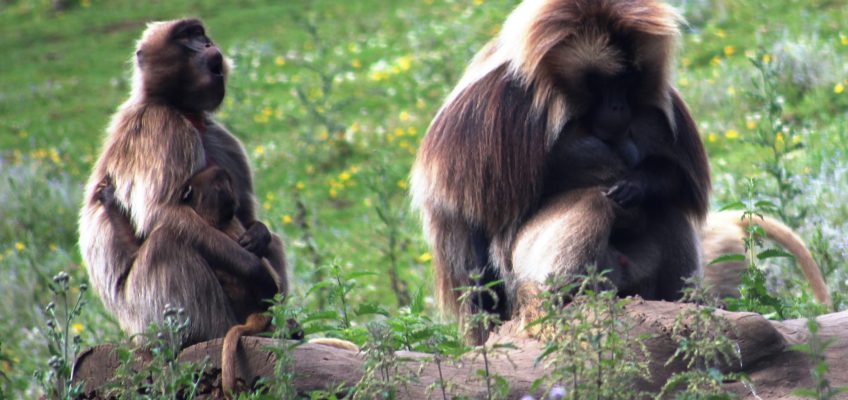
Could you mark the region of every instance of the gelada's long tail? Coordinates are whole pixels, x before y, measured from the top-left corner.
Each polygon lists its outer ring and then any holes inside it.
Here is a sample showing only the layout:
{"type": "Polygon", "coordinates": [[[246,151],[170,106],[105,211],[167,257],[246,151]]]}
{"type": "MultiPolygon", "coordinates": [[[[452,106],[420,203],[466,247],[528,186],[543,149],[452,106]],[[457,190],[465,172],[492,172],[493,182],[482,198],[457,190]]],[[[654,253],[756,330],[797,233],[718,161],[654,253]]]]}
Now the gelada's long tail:
{"type": "Polygon", "coordinates": [[[731,221],[744,230],[751,224],[759,225],[765,233],[768,239],[775,241],[782,246],[795,257],[803,273],[810,284],[814,295],[817,301],[830,307],[833,303],[820,269],[802,239],[789,227],[779,221],[767,216],[750,219],[743,217],[743,211],[722,211],[709,216],[731,221]]]}

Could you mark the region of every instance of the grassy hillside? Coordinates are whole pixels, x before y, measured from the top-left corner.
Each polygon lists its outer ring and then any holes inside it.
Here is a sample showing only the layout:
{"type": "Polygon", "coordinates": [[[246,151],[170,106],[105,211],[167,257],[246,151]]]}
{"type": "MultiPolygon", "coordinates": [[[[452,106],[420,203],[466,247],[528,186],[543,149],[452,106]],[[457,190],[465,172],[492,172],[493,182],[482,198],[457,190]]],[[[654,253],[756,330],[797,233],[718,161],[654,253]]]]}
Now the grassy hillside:
{"type": "MultiPolygon", "coordinates": [[[[294,275],[295,296],[309,311],[333,307],[333,298],[305,294],[310,287],[327,279],[330,264],[346,277],[364,271],[348,281],[356,287],[347,295],[354,306],[373,304],[393,314],[419,293],[430,294],[430,255],[407,199],[407,176],[418,144],[436,110],[476,50],[497,31],[516,0],[468,0],[246,1],[235,3],[222,1],[70,1],[67,8],[57,12],[47,0],[11,1],[0,1],[0,222],[0,365],[2,392],[18,397],[37,390],[31,374],[47,368],[43,306],[52,300],[48,287],[56,272],[67,270],[76,286],[86,279],[76,244],[76,221],[83,183],[96,156],[110,115],[129,92],[129,62],[135,41],[148,21],[186,16],[203,17],[213,38],[235,63],[227,97],[217,117],[243,140],[254,166],[261,219],[285,238],[294,275]]],[[[699,125],[713,165],[715,206],[741,199],[769,200],[778,205],[777,213],[809,242],[841,309],[846,307],[848,199],[848,91],[848,7],[840,0],[789,0],[762,2],[722,0],[677,0],[688,20],[677,65],[677,83],[699,125]],[[748,178],[757,178],[751,196],[747,188],[748,178]]],[[[73,329],[85,344],[120,340],[119,330],[92,293],[83,295],[89,302],[73,329]]],[[[771,291],[792,304],[809,302],[808,290],[793,265],[783,261],[767,272],[771,291]]],[[[428,296],[426,313],[436,316],[428,296]]],[[[375,317],[363,312],[358,324],[375,317]]]]}

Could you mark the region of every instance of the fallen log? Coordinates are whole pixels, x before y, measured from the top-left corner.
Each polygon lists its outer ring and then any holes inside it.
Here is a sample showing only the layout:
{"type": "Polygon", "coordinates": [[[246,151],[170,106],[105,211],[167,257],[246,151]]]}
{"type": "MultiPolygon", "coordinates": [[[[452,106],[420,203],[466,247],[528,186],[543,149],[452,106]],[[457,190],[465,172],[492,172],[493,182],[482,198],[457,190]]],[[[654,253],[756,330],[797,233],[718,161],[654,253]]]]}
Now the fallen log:
{"type": "MultiPolygon", "coordinates": [[[[730,322],[734,329],[728,333],[738,344],[741,356],[740,363],[728,366],[726,370],[748,374],[754,392],[741,382],[726,382],[727,389],[745,399],[799,399],[791,394],[797,388],[812,388],[814,383],[810,375],[811,363],[807,355],[790,349],[790,345],[807,342],[810,334],[805,320],[769,321],[758,314],[718,310],[719,314],[730,322]]],[[[636,300],[625,307],[638,332],[652,335],[645,343],[650,355],[649,366],[653,381],[644,383],[643,389],[655,391],[674,373],[686,369],[682,362],[665,363],[678,347],[671,337],[675,316],[685,308],[694,306],[686,304],[636,300]]],[[[306,343],[292,349],[295,371],[294,386],[301,393],[343,386],[352,387],[362,378],[364,354],[322,345],[306,343]]],[[[541,395],[530,391],[533,381],[545,375],[543,367],[536,362],[542,348],[542,344],[525,336],[515,324],[507,323],[490,341],[510,341],[516,348],[494,356],[489,360],[492,373],[502,376],[510,383],[509,399],[517,399],[526,394],[541,395]]],[[[830,343],[824,354],[830,368],[827,378],[833,386],[848,386],[848,311],[818,317],[819,336],[830,343]]],[[[111,378],[119,363],[111,345],[102,345],[81,353],[76,362],[74,381],[83,383],[88,398],[99,398],[103,396],[102,388],[111,378]]],[[[428,397],[427,388],[439,380],[440,372],[430,354],[403,352],[397,354],[406,359],[400,372],[417,378],[397,392],[401,399],[442,398],[439,389],[428,397]]],[[[465,357],[458,362],[441,362],[441,375],[448,381],[450,397],[485,398],[486,389],[477,372],[483,368],[482,359],[465,357]]],[[[250,386],[260,378],[273,376],[275,358],[269,348],[277,343],[270,338],[247,337],[242,340],[242,364],[238,375],[250,386]]],[[[209,362],[212,378],[219,372],[222,339],[215,339],[182,350],[180,361],[209,362]]],[[[217,379],[203,385],[201,398],[222,398],[217,379]]]]}

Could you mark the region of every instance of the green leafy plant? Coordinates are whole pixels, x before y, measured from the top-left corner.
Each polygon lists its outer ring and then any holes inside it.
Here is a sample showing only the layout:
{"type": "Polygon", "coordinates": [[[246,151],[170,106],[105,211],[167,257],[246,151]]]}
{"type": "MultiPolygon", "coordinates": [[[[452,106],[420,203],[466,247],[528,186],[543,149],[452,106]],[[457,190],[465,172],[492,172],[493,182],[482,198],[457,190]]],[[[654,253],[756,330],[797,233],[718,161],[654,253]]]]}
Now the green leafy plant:
{"type": "Polygon", "coordinates": [[[81,313],[86,302],[84,296],[88,286],[84,283],[79,285],[79,293],[74,300],[70,296],[70,276],[65,272],[59,272],[48,286],[54,298],[44,309],[47,319],[45,333],[50,357],[48,364],[49,369],[36,372],[36,376],[47,396],[56,399],[73,399],[81,394],[82,384],[72,384],[72,378],[74,374],[74,359],[79,350],[81,338],[72,332],[72,323],[81,313]]]}
{"type": "Polygon", "coordinates": [[[180,362],[178,358],[183,344],[189,321],[183,309],[166,305],[161,324],[152,324],[143,335],[143,340],[136,342],[142,344],[119,346],[115,349],[120,365],[109,387],[109,395],[120,398],[163,399],[193,399],[197,395],[200,383],[204,379],[211,379],[206,373],[208,362],[198,364],[187,362],[180,362]]]}
{"type": "Polygon", "coordinates": [[[730,379],[746,379],[738,374],[722,372],[722,369],[741,359],[738,346],[728,335],[733,328],[727,320],[715,313],[717,308],[707,289],[701,284],[700,279],[692,278],[684,292],[683,301],[695,305],[685,309],[676,316],[670,337],[678,343],[676,351],[667,361],[666,366],[678,359],[684,363],[688,370],[673,374],[667,381],[656,399],[674,398],[683,400],[708,399],[728,399],[733,398],[722,386],[723,382],[730,379]]]}
{"type": "Polygon", "coordinates": [[[753,144],[766,150],[770,156],[762,166],[765,173],[774,181],[777,190],[773,193],[776,203],[772,209],[782,220],[794,227],[806,216],[808,210],[803,207],[799,208],[797,198],[802,192],[796,180],[792,179],[794,174],[788,165],[788,160],[793,154],[804,147],[798,129],[785,119],[785,99],[781,96],[778,86],[778,72],[774,63],[764,61],[764,51],[750,59],[758,74],[752,81],[753,90],[750,91],[749,96],[753,103],[760,105],[762,114],[752,136],[749,140],[753,144]]]}
{"type": "Polygon", "coordinates": [[[469,350],[461,340],[455,326],[442,324],[433,321],[425,312],[425,293],[424,288],[419,288],[413,296],[409,307],[402,308],[396,316],[392,316],[385,321],[395,333],[402,350],[417,351],[430,354],[432,363],[436,365],[438,379],[426,389],[428,395],[432,396],[434,392],[438,392],[444,400],[448,399],[448,392],[454,388],[444,377],[442,369],[443,365],[458,359],[469,350]]]}
{"type": "Polygon", "coordinates": [[[372,207],[382,224],[376,236],[386,239],[382,247],[382,251],[388,263],[387,267],[390,280],[390,286],[396,298],[399,307],[407,306],[411,301],[407,283],[400,275],[400,260],[403,254],[403,249],[409,246],[409,239],[405,237],[403,233],[404,223],[408,213],[408,207],[404,207],[402,203],[407,199],[405,192],[399,190],[396,181],[392,180],[393,175],[388,173],[388,160],[375,161],[375,170],[370,174],[371,178],[368,182],[368,187],[375,196],[378,202],[372,207]]]}
{"type": "Polygon", "coordinates": [[[773,295],[766,285],[766,278],[764,272],[758,267],[758,263],[770,259],[782,257],[793,258],[791,254],[777,248],[761,249],[765,233],[756,221],[766,214],[772,214],[776,212],[777,207],[774,203],[763,200],[756,200],[756,181],[752,179],[748,183],[748,194],[746,202],[737,202],[727,205],[722,209],[743,209],[743,218],[747,220],[746,235],[744,239],[746,255],[735,254],[723,256],[711,261],[707,268],[714,264],[726,261],[746,261],[747,265],[740,287],[740,297],[735,299],[726,299],[727,309],[734,311],[747,311],[756,312],[766,316],[774,316],[781,320],[793,315],[793,307],[784,300],[773,295]]]}
{"type": "MultiPolygon", "coordinates": [[[[510,342],[487,343],[488,333],[500,326],[502,322],[497,314],[490,313],[477,307],[473,307],[472,304],[483,304],[483,297],[488,296],[496,305],[500,300],[494,288],[503,282],[497,280],[481,284],[476,284],[455,289],[460,293],[458,300],[462,308],[476,311],[463,317],[461,321],[463,336],[467,339],[475,343],[466,353],[472,359],[481,358],[483,362],[483,368],[477,371],[477,375],[485,383],[487,400],[505,398],[509,392],[508,382],[502,377],[492,372],[490,366],[491,358],[494,354],[515,348],[510,342]]],[[[482,278],[482,273],[470,273],[470,282],[480,282],[482,278]]]]}
{"type": "Polygon", "coordinates": [[[294,385],[295,368],[295,360],[293,351],[301,342],[287,340],[292,336],[294,330],[300,330],[301,328],[292,324],[292,321],[297,321],[301,315],[298,308],[292,306],[290,297],[277,293],[268,311],[271,317],[271,323],[273,327],[273,336],[276,345],[269,347],[275,357],[274,374],[272,378],[268,380],[260,381],[261,392],[268,395],[272,398],[283,399],[296,398],[298,393],[294,385]]]}
{"type": "Polygon", "coordinates": [[[791,350],[799,351],[805,354],[810,358],[811,364],[810,374],[815,385],[813,388],[803,388],[794,390],[792,394],[805,398],[810,398],[820,400],[828,400],[837,398],[837,396],[843,393],[848,393],[848,386],[832,388],[830,382],[827,378],[830,368],[825,357],[825,350],[832,344],[832,340],[824,340],[819,334],[820,327],[815,317],[820,310],[813,309],[808,312],[807,322],[806,325],[809,332],[808,342],[792,345],[791,350]]]}
{"type": "Polygon", "coordinates": [[[4,342],[0,341],[0,367],[4,368],[0,372],[0,398],[6,398],[6,394],[7,390],[6,387],[10,384],[10,380],[6,372],[6,371],[12,364],[12,360],[11,356],[7,354],[3,347],[3,343],[4,342]]]}
{"type": "Polygon", "coordinates": [[[344,270],[337,259],[332,264],[325,268],[326,279],[312,286],[306,293],[305,297],[326,295],[326,303],[328,307],[314,312],[307,313],[301,322],[307,335],[322,332],[360,344],[364,343],[366,339],[366,332],[362,327],[354,325],[354,319],[376,315],[386,316],[390,315],[384,308],[375,302],[367,302],[354,306],[350,304],[350,295],[359,288],[359,279],[364,277],[373,276],[374,272],[366,270],[354,271],[348,271],[344,270]]]}
{"type": "Polygon", "coordinates": [[[626,316],[623,309],[630,300],[619,298],[615,290],[602,290],[613,286],[605,275],[592,266],[586,273],[566,281],[561,277],[551,277],[545,285],[556,290],[541,293],[543,316],[531,323],[530,327],[539,327],[541,335],[545,338],[545,346],[536,361],[545,365],[546,376],[534,382],[533,390],[537,391],[543,385],[553,391],[562,392],[562,399],[624,399],[637,398],[646,394],[636,392],[633,388],[638,381],[651,379],[647,364],[647,351],[643,342],[644,338],[633,334],[633,324],[626,316]]]}
{"type": "Polygon", "coordinates": [[[355,400],[366,399],[395,399],[407,385],[415,379],[401,364],[407,360],[396,353],[399,343],[396,336],[390,327],[384,321],[372,321],[367,326],[369,338],[363,346],[361,351],[365,354],[364,373],[361,379],[352,390],[351,399],[355,400]]]}

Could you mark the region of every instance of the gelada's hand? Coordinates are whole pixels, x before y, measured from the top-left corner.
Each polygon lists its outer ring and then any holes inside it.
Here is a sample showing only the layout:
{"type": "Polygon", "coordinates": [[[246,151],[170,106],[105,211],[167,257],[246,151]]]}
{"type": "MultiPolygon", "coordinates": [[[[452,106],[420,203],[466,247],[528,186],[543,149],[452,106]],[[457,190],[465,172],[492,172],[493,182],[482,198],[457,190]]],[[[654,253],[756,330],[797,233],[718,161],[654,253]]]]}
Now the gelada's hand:
{"type": "Polygon", "coordinates": [[[239,237],[238,242],[243,248],[259,256],[264,256],[270,243],[272,238],[271,233],[263,223],[256,221],[251,225],[241,237],[239,237]]]}
{"type": "Polygon", "coordinates": [[[645,192],[643,186],[638,181],[630,180],[623,180],[618,182],[605,193],[608,198],[612,200],[620,206],[625,209],[640,205],[644,199],[645,192]]]}

